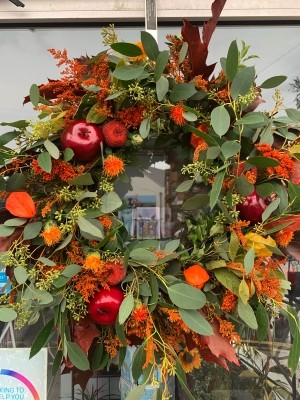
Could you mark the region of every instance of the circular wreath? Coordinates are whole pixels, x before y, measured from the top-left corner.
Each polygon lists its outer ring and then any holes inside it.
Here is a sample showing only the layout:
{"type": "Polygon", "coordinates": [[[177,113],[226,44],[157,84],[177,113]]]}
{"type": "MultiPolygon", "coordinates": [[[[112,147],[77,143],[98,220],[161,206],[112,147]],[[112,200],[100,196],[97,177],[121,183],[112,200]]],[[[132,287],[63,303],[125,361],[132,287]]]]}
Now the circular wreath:
{"type": "MultiPolygon", "coordinates": [[[[290,252],[297,258],[299,251],[292,245],[300,226],[299,147],[299,110],[283,108],[280,93],[276,88],[274,107],[271,111],[256,111],[263,100],[263,90],[279,86],[286,77],[272,77],[258,87],[255,66],[248,66],[248,45],[239,48],[235,40],[231,43],[226,57],[221,59],[221,71],[214,75],[215,64],[206,65],[208,45],[224,3],[216,0],[212,8],[213,17],[204,25],[202,39],[197,27],[184,20],[181,36],[167,35],[167,50],[160,51],[154,38],[146,31],[141,32],[141,42],[135,44],[119,41],[112,25],[102,31],[103,41],[109,49],[92,57],[68,58],[67,51],[49,50],[60,66],[64,65],[61,79],[49,81],[41,86],[32,85],[28,99],[39,113],[37,121],[20,121],[2,124],[15,129],[1,136],[1,196],[4,206],[0,228],[1,263],[10,279],[11,291],[1,296],[0,320],[7,322],[14,320],[17,328],[36,323],[45,311],[51,311],[51,317],[33,343],[31,357],[47,344],[53,332],[57,333],[56,369],[63,363],[66,368],[84,371],[101,369],[116,359],[122,364],[127,346],[138,345],[139,349],[132,366],[136,380],[143,370],[145,384],[152,380],[154,370],[158,365],[164,376],[176,374],[186,391],[185,374],[200,366],[203,359],[228,367],[227,362],[239,364],[236,348],[247,337],[242,335],[246,328],[261,341],[267,337],[270,321],[283,312],[293,326],[293,336],[300,337],[296,314],[283,300],[290,285],[282,269],[290,252]],[[171,149],[179,156],[187,157],[176,192],[183,194],[181,235],[167,242],[133,239],[119,217],[119,212],[128,206],[115,189],[117,184],[128,181],[127,171],[130,166],[138,171],[137,154],[148,142],[157,149],[171,149]]],[[[294,374],[299,360],[299,349],[292,345],[288,366],[294,374]]]]}

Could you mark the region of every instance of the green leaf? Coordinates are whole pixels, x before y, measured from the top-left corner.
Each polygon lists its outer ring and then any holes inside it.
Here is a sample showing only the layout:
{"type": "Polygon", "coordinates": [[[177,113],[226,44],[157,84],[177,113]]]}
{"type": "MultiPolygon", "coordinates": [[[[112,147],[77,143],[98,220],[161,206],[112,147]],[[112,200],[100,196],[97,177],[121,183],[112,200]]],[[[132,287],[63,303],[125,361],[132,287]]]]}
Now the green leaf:
{"type": "Polygon", "coordinates": [[[25,226],[23,234],[24,240],[30,240],[38,236],[41,231],[42,227],[42,223],[41,221],[37,221],[29,224],[25,226]]]}
{"type": "Polygon", "coordinates": [[[260,168],[275,167],[280,165],[280,162],[272,158],[270,158],[262,156],[255,156],[248,159],[247,158],[247,163],[256,166],[260,168]]]}
{"type": "Polygon", "coordinates": [[[56,262],[53,261],[48,258],[44,257],[40,257],[39,256],[38,261],[48,266],[52,267],[56,265],[56,262]]]}
{"type": "Polygon", "coordinates": [[[29,93],[30,100],[34,107],[37,107],[39,103],[40,95],[38,86],[36,84],[32,84],[34,85],[31,85],[29,93]]]}
{"type": "Polygon", "coordinates": [[[74,153],[72,149],[68,148],[67,147],[64,151],[64,156],[63,154],[64,160],[65,161],[69,161],[74,157],[74,153]]]}
{"type": "Polygon", "coordinates": [[[262,124],[264,125],[266,121],[265,118],[262,113],[256,112],[252,112],[254,113],[248,113],[246,114],[241,118],[237,120],[236,120],[235,124],[238,125],[251,125],[262,124]]]}
{"type": "Polygon", "coordinates": [[[292,375],[294,375],[296,372],[298,368],[299,361],[300,355],[300,337],[299,328],[296,332],[296,333],[293,338],[293,343],[290,349],[288,360],[288,366],[291,370],[292,375]]]}
{"type": "Polygon", "coordinates": [[[216,279],[226,288],[233,293],[238,296],[240,280],[233,272],[228,270],[225,268],[218,268],[220,269],[215,269],[214,272],[216,279]]]}
{"type": "Polygon", "coordinates": [[[230,240],[228,249],[228,253],[230,257],[231,260],[234,260],[236,256],[238,251],[240,248],[240,241],[236,233],[234,232],[232,232],[230,236],[230,240]]]}
{"type": "Polygon", "coordinates": [[[123,326],[117,321],[116,321],[114,326],[118,337],[121,343],[125,346],[127,346],[127,340],[125,332],[123,326]]]}
{"type": "Polygon", "coordinates": [[[238,306],[237,308],[239,316],[250,328],[256,330],[258,329],[258,325],[255,314],[251,306],[248,303],[244,304],[239,298],[238,302],[238,306]]]}
{"type": "Polygon", "coordinates": [[[228,159],[233,156],[237,154],[241,149],[241,144],[235,141],[227,141],[223,143],[221,147],[221,151],[226,159],[228,159]]]}
{"type": "Polygon", "coordinates": [[[246,254],[244,260],[244,267],[247,274],[249,274],[252,270],[254,266],[255,254],[254,248],[252,247],[251,247],[246,254]]]}
{"type": "Polygon", "coordinates": [[[85,371],[89,370],[90,368],[88,359],[86,355],[76,342],[74,342],[66,341],[68,356],[72,364],[80,370],[85,371]]]}
{"type": "Polygon", "coordinates": [[[217,135],[221,137],[222,136],[227,133],[230,126],[230,116],[228,112],[224,106],[219,106],[215,108],[214,108],[211,113],[211,124],[213,128],[217,135]]]}
{"type": "Polygon", "coordinates": [[[111,48],[119,53],[128,57],[134,57],[141,56],[143,53],[140,47],[132,43],[121,42],[119,43],[112,43],[110,46],[111,48]]]}
{"type": "Polygon", "coordinates": [[[194,127],[190,125],[185,125],[185,130],[186,130],[195,134],[205,140],[207,143],[218,147],[218,143],[216,140],[206,133],[200,131],[194,127]]]}
{"type": "Polygon", "coordinates": [[[54,331],[53,332],[54,324],[54,319],[52,319],[47,322],[39,332],[33,342],[31,346],[30,354],[30,358],[34,357],[42,348],[48,344],[54,331]]]}
{"type": "Polygon", "coordinates": [[[102,360],[103,351],[104,347],[102,342],[98,343],[97,344],[97,345],[93,352],[93,355],[91,365],[93,371],[96,371],[100,369],[101,360],[102,360]]]}
{"type": "Polygon", "coordinates": [[[142,397],[144,393],[146,388],[147,382],[146,382],[141,385],[135,386],[128,394],[125,400],[135,400],[142,399],[142,397]]]}
{"type": "Polygon", "coordinates": [[[178,248],[180,245],[180,240],[178,239],[174,239],[176,240],[172,240],[166,243],[163,250],[164,250],[164,253],[168,253],[175,252],[178,248]]]}
{"type": "Polygon", "coordinates": [[[254,185],[249,182],[246,178],[244,174],[241,174],[235,181],[235,185],[237,192],[243,196],[247,196],[251,194],[254,190],[254,185]]]}
{"type": "Polygon", "coordinates": [[[97,240],[103,239],[103,232],[98,228],[94,225],[88,220],[81,216],[79,216],[78,219],[78,225],[82,233],[86,233],[92,236],[97,240]]]}
{"type": "Polygon", "coordinates": [[[54,358],[52,368],[51,367],[51,372],[52,376],[55,376],[60,368],[62,364],[63,354],[64,353],[60,350],[58,350],[54,358]]]}
{"type": "Polygon", "coordinates": [[[134,298],[132,293],[128,293],[125,297],[121,304],[119,309],[118,320],[120,325],[124,324],[127,319],[130,315],[134,307],[134,298]]]}
{"type": "Polygon", "coordinates": [[[169,89],[169,83],[168,79],[163,76],[161,76],[156,82],[156,89],[157,99],[159,102],[163,100],[169,89]]]}
{"type": "Polygon", "coordinates": [[[260,341],[264,341],[267,336],[268,331],[269,327],[269,320],[268,315],[265,308],[262,304],[263,303],[259,302],[255,313],[258,325],[257,336],[258,340],[260,341]]]}
{"type": "Polygon", "coordinates": [[[204,293],[200,290],[196,288],[185,283],[178,283],[171,286],[167,287],[168,294],[171,300],[176,306],[181,308],[193,310],[200,309],[205,305],[206,299],[204,293]]]}
{"type": "Polygon", "coordinates": [[[191,329],[195,332],[202,335],[209,336],[213,335],[213,330],[211,326],[205,318],[201,315],[199,311],[195,310],[190,310],[179,308],[179,313],[184,323],[191,329]]]}
{"type": "Polygon", "coordinates": [[[189,190],[192,186],[194,182],[194,180],[188,180],[181,182],[177,188],[176,187],[176,192],[185,192],[189,190]]]}
{"type": "Polygon", "coordinates": [[[25,226],[23,234],[24,240],[30,240],[38,236],[42,228],[42,223],[41,221],[37,221],[29,224],[25,226]]]}
{"type": "Polygon", "coordinates": [[[249,298],[249,288],[245,280],[243,279],[242,279],[239,286],[239,298],[242,302],[242,303],[246,304],[248,302],[249,298]]]}
{"type": "Polygon", "coordinates": [[[51,173],[52,167],[51,155],[47,152],[43,152],[39,154],[37,158],[37,161],[39,165],[45,172],[50,173],[51,173]]]}
{"type": "Polygon", "coordinates": [[[149,134],[150,130],[150,121],[149,117],[146,117],[141,123],[139,128],[139,132],[142,138],[147,138],[149,134]]]}
{"type": "Polygon", "coordinates": [[[220,193],[222,188],[222,185],[225,174],[226,171],[224,170],[217,173],[210,193],[210,198],[209,205],[211,209],[213,209],[217,202],[219,198],[220,193]]]}
{"type": "Polygon", "coordinates": [[[159,49],[158,45],[154,37],[150,33],[145,31],[141,31],[141,41],[145,52],[147,56],[150,60],[156,61],[157,58],[160,52],[159,49]]]}
{"type": "Polygon", "coordinates": [[[300,120],[300,111],[298,109],[288,108],[289,109],[285,109],[285,111],[287,115],[292,121],[299,122],[300,120]]]}
{"type": "Polygon", "coordinates": [[[227,55],[226,62],[226,75],[230,83],[236,76],[238,70],[239,60],[239,52],[236,40],[235,40],[231,42],[227,55]]]}
{"type": "Polygon", "coordinates": [[[157,279],[153,273],[150,273],[149,282],[151,290],[151,295],[148,302],[148,306],[149,312],[152,312],[156,307],[158,301],[159,295],[159,288],[157,279]]]}
{"type": "Polygon", "coordinates": [[[256,72],[254,67],[246,67],[239,71],[232,82],[231,86],[230,91],[232,97],[235,102],[238,98],[238,96],[245,96],[249,92],[251,87],[252,87],[255,77],[256,72]]]}
{"type": "Polygon", "coordinates": [[[136,65],[127,65],[125,66],[121,66],[116,68],[113,73],[113,76],[118,79],[125,81],[133,80],[137,78],[143,74],[144,70],[144,66],[136,65]]]}
{"type": "Polygon", "coordinates": [[[146,360],[145,348],[146,342],[145,340],[137,349],[134,354],[132,362],[132,377],[136,383],[142,374],[142,368],[146,360]]]}
{"type": "Polygon", "coordinates": [[[6,183],[6,191],[11,192],[16,191],[24,187],[26,182],[26,178],[24,174],[22,173],[15,173],[9,177],[6,183]]]}
{"type": "Polygon", "coordinates": [[[17,283],[21,285],[25,283],[28,277],[28,274],[25,268],[21,266],[18,266],[14,268],[14,275],[16,279],[17,283]]]}
{"type": "Polygon", "coordinates": [[[90,173],[86,173],[82,175],[80,175],[74,178],[69,180],[68,183],[72,185],[81,186],[86,186],[93,185],[94,183],[93,179],[90,173]]]}
{"type": "MultiPolygon", "coordinates": [[[[13,131],[9,132],[3,133],[0,135],[0,146],[3,146],[9,143],[17,137],[19,136],[20,132],[18,131],[13,131]]],[[[1,123],[0,126],[2,125],[1,123]]]]}
{"type": "Polygon", "coordinates": [[[136,248],[131,251],[129,255],[132,260],[143,265],[153,265],[156,261],[157,260],[156,255],[152,252],[148,250],[141,248],[136,248]]]}
{"type": "Polygon", "coordinates": [[[268,89],[276,87],[283,83],[287,78],[287,76],[274,76],[264,81],[259,87],[264,89],[268,89]]]}
{"type": "Polygon", "coordinates": [[[154,80],[157,81],[159,80],[162,75],[169,60],[169,56],[170,54],[168,50],[163,50],[165,51],[160,52],[156,60],[156,64],[154,70],[154,80]]]}
{"type": "MultiPolygon", "coordinates": [[[[104,122],[107,118],[107,115],[105,114],[100,114],[98,110],[98,105],[97,103],[91,107],[87,114],[86,118],[86,122],[96,124],[100,124],[104,122]]],[[[100,145],[99,147],[99,154],[100,152],[100,145]]]]}
{"type": "Polygon", "coordinates": [[[66,277],[71,278],[78,274],[81,271],[82,267],[82,266],[76,264],[72,264],[67,266],[61,271],[61,275],[62,275],[66,277]]]}
{"type": "Polygon", "coordinates": [[[28,219],[23,218],[13,218],[6,220],[4,223],[4,225],[10,227],[8,226],[15,227],[21,226],[28,221],[26,220],[28,219]]]}
{"type": "Polygon", "coordinates": [[[178,60],[179,64],[183,64],[182,63],[184,60],[187,54],[188,48],[188,43],[183,41],[182,46],[180,50],[178,60]]]}
{"type": "Polygon", "coordinates": [[[118,195],[118,194],[112,191],[113,192],[106,193],[102,196],[101,201],[102,203],[100,207],[101,212],[105,214],[111,213],[115,211],[121,207],[122,205],[122,201],[118,195]]]}
{"type": "Polygon", "coordinates": [[[209,201],[209,196],[206,194],[197,194],[192,197],[184,202],[182,206],[182,209],[186,211],[190,210],[194,210],[202,208],[206,208],[209,201]]]}
{"type": "Polygon", "coordinates": [[[10,308],[1,307],[0,310],[0,321],[5,322],[5,323],[10,322],[16,319],[17,318],[17,314],[16,311],[10,308]]]}
{"type": "Polygon", "coordinates": [[[170,98],[172,102],[178,102],[180,101],[189,99],[191,97],[197,92],[194,85],[191,83],[179,83],[174,85],[172,89],[170,94],[170,98]]]}
{"type": "Polygon", "coordinates": [[[60,153],[59,149],[58,148],[54,143],[47,139],[47,140],[44,141],[44,145],[49,154],[55,159],[59,159],[60,153]]]}
{"type": "Polygon", "coordinates": [[[277,198],[271,202],[264,211],[262,215],[262,222],[266,221],[272,213],[276,210],[280,203],[280,198],[277,198]]]}
{"type": "Polygon", "coordinates": [[[273,185],[270,183],[264,183],[256,186],[256,190],[258,195],[261,197],[267,197],[271,195],[274,190],[273,185]]]}
{"type": "Polygon", "coordinates": [[[5,226],[4,224],[0,224],[0,237],[7,237],[14,233],[15,229],[15,227],[5,226]]]}

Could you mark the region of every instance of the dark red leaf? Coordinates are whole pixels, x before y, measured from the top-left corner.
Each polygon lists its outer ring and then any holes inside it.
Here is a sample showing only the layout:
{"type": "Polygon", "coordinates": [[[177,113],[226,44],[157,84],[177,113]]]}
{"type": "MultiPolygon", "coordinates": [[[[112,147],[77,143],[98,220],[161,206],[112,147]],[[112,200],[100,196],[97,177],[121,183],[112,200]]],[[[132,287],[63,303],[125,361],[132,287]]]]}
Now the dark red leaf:
{"type": "Polygon", "coordinates": [[[83,319],[82,319],[74,325],[74,329],[73,333],[74,337],[74,342],[78,344],[83,351],[84,353],[88,354],[88,352],[91,346],[94,339],[99,336],[99,330],[97,329],[95,324],[87,317],[83,319]]]}
{"type": "Polygon", "coordinates": [[[183,26],[181,31],[184,41],[188,43],[188,52],[191,64],[192,70],[192,76],[202,75],[204,79],[207,79],[212,73],[215,67],[216,63],[207,66],[206,62],[208,54],[208,45],[210,41],[212,35],[216,27],[219,17],[226,2],[226,0],[215,0],[211,8],[212,12],[212,16],[204,25],[202,31],[202,41],[201,39],[198,26],[194,26],[188,21],[184,19],[183,22],[183,26]]]}

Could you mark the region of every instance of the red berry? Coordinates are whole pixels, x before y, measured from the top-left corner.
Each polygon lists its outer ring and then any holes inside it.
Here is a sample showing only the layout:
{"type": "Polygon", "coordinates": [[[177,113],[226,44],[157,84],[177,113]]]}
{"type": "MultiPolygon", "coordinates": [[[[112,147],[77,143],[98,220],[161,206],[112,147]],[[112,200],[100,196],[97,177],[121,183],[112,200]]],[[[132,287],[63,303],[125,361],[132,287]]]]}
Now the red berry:
{"type": "Polygon", "coordinates": [[[117,285],[118,284],[125,278],[126,274],[126,267],[123,262],[123,260],[118,260],[114,262],[110,261],[106,262],[106,266],[111,270],[107,279],[107,283],[111,286],[117,285]]]}
{"type": "Polygon", "coordinates": [[[103,124],[102,129],[103,134],[105,143],[110,147],[114,148],[117,147],[121,147],[125,146],[127,139],[127,129],[123,123],[119,121],[113,120],[103,124]]]}

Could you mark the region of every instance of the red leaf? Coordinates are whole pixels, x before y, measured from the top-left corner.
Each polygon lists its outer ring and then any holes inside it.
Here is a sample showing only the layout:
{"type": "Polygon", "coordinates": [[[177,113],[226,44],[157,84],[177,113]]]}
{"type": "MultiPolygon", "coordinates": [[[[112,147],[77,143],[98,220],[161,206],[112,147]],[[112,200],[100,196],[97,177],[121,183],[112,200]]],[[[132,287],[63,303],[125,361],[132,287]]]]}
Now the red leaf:
{"type": "Polygon", "coordinates": [[[36,209],[35,204],[31,196],[26,192],[12,192],[8,197],[6,201],[5,208],[13,215],[17,217],[26,218],[31,218],[35,216],[36,214],[36,209]]]}
{"type": "Polygon", "coordinates": [[[200,351],[202,356],[208,361],[213,361],[227,369],[228,367],[226,361],[227,360],[239,366],[239,362],[237,358],[235,350],[231,343],[229,339],[224,337],[220,334],[218,324],[215,322],[211,324],[213,329],[214,335],[210,336],[201,336],[202,343],[207,345],[208,349],[201,349],[200,351]],[[211,354],[207,351],[210,350],[211,354]],[[218,361],[220,362],[216,362],[216,358],[218,361]]]}
{"type": "Polygon", "coordinates": [[[79,321],[80,322],[75,323],[74,330],[74,342],[78,344],[83,351],[84,353],[88,354],[88,352],[91,346],[94,339],[99,336],[99,332],[94,323],[88,318],[84,318],[79,321]]]}
{"type": "Polygon", "coordinates": [[[294,170],[290,177],[290,181],[295,184],[300,185],[300,161],[294,161],[294,170]]]}
{"type": "Polygon", "coordinates": [[[282,224],[288,223],[290,224],[280,230],[284,231],[286,231],[285,230],[294,232],[300,230],[300,215],[294,215],[292,216],[281,218],[275,221],[270,222],[263,227],[267,230],[268,230],[282,224]]]}
{"type": "Polygon", "coordinates": [[[208,78],[214,70],[216,63],[208,66],[206,62],[208,54],[208,45],[210,41],[212,35],[215,29],[220,15],[227,0],[215,0],[211,7],[212,13],[212,17],[203,25],[202,32],[202,42],[200,35],[198,26],[194,26],[184,19],[183,22],[183,26],[181,31],[184,41],[188,43],[188,47],[189,55],[190,60],[192,69],[192,76],[202,75],[204,79],[208,78]]]}
{"type": "Polygon", "coordinates": [[[22,234],[23,231],[24,230],[19,228],[15,230],[14,233],[7,237],[0,237],[0,252],[4,252],[8,250],[14,241],[22,234]]]}

